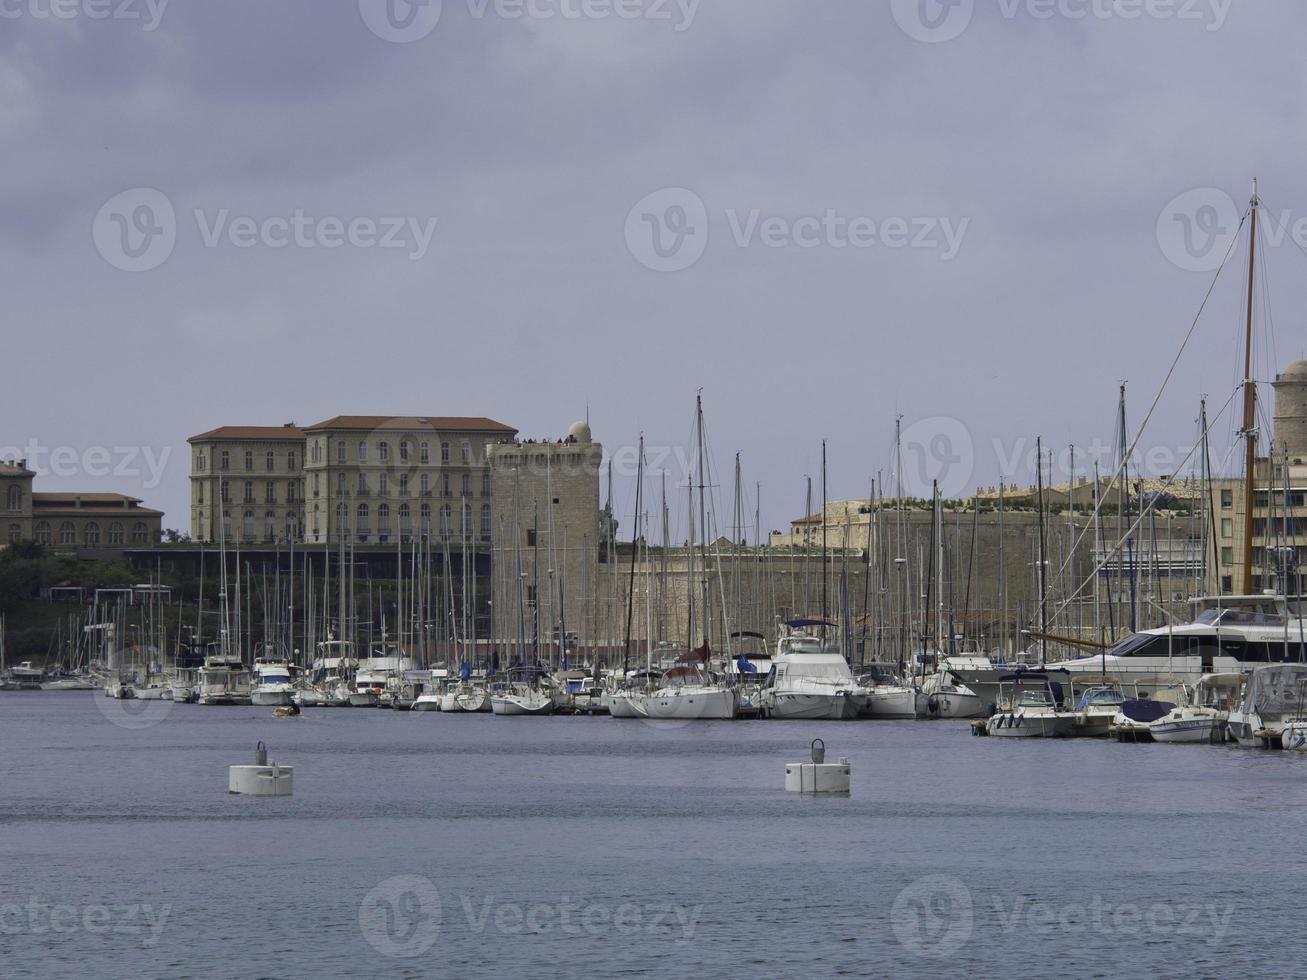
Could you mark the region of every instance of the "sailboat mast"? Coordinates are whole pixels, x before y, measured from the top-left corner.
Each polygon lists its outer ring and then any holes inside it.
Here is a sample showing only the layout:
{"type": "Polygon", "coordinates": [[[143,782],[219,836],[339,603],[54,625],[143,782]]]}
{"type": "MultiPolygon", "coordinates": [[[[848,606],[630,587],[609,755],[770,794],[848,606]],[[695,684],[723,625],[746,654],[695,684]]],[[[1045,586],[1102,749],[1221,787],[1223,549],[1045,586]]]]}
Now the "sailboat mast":
{"type": "Polygon", "coordinates": [[[1253,590],[1253,515],[1257,440],[1256,435],[1256,385],[1253,379],[1253,334],[1257,231],[1257,211],[1260,203],[1255,180],[1254,191],[1250,206],[1251,214],[1245,348],[1245,379],[1243,432],[1246,443],[1244,508],[1243,519],[1243,594],[1250,595],[1253,590]]]}

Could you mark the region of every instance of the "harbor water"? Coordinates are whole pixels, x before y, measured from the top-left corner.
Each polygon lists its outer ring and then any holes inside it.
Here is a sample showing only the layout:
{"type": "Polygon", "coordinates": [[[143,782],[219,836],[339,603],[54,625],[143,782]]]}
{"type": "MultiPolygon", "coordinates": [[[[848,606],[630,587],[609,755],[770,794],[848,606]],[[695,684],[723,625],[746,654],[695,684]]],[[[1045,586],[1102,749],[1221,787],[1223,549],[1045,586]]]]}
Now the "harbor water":
{"type": "Polygon", "coordinates": [[[302,718],[273,719],[271,709],[111,702],[98,692],[0,694],[0,977],[454,977],[1133,976],[1302,975],[1307,943],[1296,920],[1307,833],[1307,755],[1225,747],[971,738],[966,722],[723,722],[666,725],[597,717],[512,718],[362,709],[309,709],[302,718]],[[784,763],[804,761],[814,736],[853,765],[848,796],[785,794],[784,763]],[[295,767],[294,797],[262,799],[227,794],[227,767],[251,762],[260,739],[276,762],[295,767]]]}

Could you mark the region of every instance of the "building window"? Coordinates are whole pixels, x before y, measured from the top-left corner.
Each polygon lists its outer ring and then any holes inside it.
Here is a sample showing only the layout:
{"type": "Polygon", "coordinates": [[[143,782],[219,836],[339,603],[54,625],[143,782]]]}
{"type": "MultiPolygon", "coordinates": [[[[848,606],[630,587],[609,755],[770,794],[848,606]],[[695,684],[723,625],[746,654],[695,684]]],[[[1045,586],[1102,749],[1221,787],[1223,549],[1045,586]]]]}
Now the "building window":
{"type": "Polygon", "coordinates": [[[1221,521],[1221,533],[1222,537],[1229,538],[1233,537],[1233,520],[1229,518],[1223,518],[1221,521]]]}
{"type": "Polygon", "coordinates": [[[265,542],[271,542],[275,540],[276,532],[276,516],[273,511],[269,511],[265,514],[264,529],[264,538],[265,542]]]}
{"type": "Polygon", "coordinates": [[[357,528],[360,535],[365,535],[369,532],[370,526],[370,514],[368,505],[365,503],[360,503],[357,509],[357,528]]]}
{"type": "Polygon", "coordinates": [[[294,480],[287,482],[287,503],[297,503],[299,498],[298,489],[298,482],[294,480]]]}
{"type": "Polygon", "coordinates": [[[1221,558],[1221,564],[1227,567],[1233,565],[1234,561],[1233,556],[1233,547],[1222,547],[1220,552],[1221,558]]]}
{"type": "Polygon", "coordinates": [[[315,472],[313,475],[313,494],[314,498],[320,497],[320,484],[319,480],[320,474],[315,472]]]}
{"type": "Polygon", "coordinates": [[[9,511],[14,512],[22,511],[22,489],[18,486],[12,486],[8,488],[7,497],[7,506],[9,511]]]}
{"type": "Polygon", "coordinates": [[[313,509],[312,524],[312,534],[315,541],[319,540],[320,534],[320,510],[319,505],[315,504],[313,509]]]}
{"type": "Polygon", "coordinates": [[[1222,509],[1231,509],[1233,506],[1233,491],[1229,489],[1222,489],[1220,495],[1221,505],[1222,509]]]}
{"type": "Polygon", "coordinates": [[[383,544],[387,540],[390,533],[390,511],[388,505],[383,503],[377,507],[378,531],[383,544]]]}
{"type": "Polygon", "coordinates": [[[385,497],[389,495],[389,481],[388,474],[384,472],[379,474],[378,483],[378,492],[380,496],[385,497]]]}
{"type": "Polygon", "coordinates": [[[420,515],[421,531],[423,535],[429,535],[431,532],[431,505],[423,502],[420,509],[420,515]]]}
{"type": "Polygon", "coordinates": [[[445,504],[441,506],[440,517],[440,534],[445,537],[449,536],[451,532],[452,516],[452,510],[449,504],[445,504]]]}
{"type": "Polygon", "coordinates": [[[462,509],[461,533],[466,536],[473,534],[473,513],[471,503],[464,502],[462,509]]]}
{"type": "Polygon", "coordinates": [[[232,540],[234,537],[232,519],[230,511],[224,510],[222,520],[223,534],[227,540],[232,540]]]}
{"type": "Polygon", "coordinates": [[[101,545],[101,531],[98,522],[93,521],[86,523],[84,534],[85,543],[89,548],[101,545]]]}
{"type": "Polygon", "coordinates": [[[253,450],[246,450],[244,454],[244,467],[247,472],[253,471],[254,467],[253,458],[253,450]]]}
{"type": "Polygon", "coordinates": [[[204,472],[206,468],[206,456],[202,451],[196,454],[196,472],[204,472]]]}
{"type": "Polygon", "coordinates": [[[75,544],[75,528],[73,523],[65,521],[60,525],[59,542],[62,545],[71,545],[75,544]]]}
{"type": "Polygon", "coordinates": [[[526,529],[526,546],[530,548],[536,547],[537,541],[537,534],[535,528],[526,529]]]}
{"type": "Polygon", "coordinates": [[[447,442],[441,442],[441,463],[447,463],[450,461],[450,444],[447,442]]]}
{"type": "Polygon", "coordinates": [[[1221,588],[1222,594],[1231,595],[1233,591],[1232,582],[1232,576],[1223,576],[1221,579],[1221,588]]]}
{"type": "Polygon", "coordinates": [[[408,504],[401,504],[398,511],[399,529],[401,534],[406,536],[410,534],[411,530],[410,524],[411,520],[411,512],[408,504]]]}
{"type": "Polygon", "coordinates": [[[265,466],[267,472],[275,472],[275,452],[271,449],[266,451],[265,458],[265,466]]]}
{"type": "Polygon", "coordinates": [[[429,463],[430,461],[429,443],[425,441],[420,443],[420,462],[424,464],[429,463]]]}
{"type": "Polygon", "coordinates": [[[489,470],[487,470],[482,473],[481,485],[481,492],[482,496],[490,497],[491,493],[491,476],[489,470]]]}
{"type": "Polygon", "coordinates": [[[299,539],[298,524],[295,514],[291,513],[287,513],[285,519],[285,534],[287,541],[295,541],[299,539]]]}
{"type": "Polygon", "coordinates": [[[430,483],[429,474],[423,472],[420,476],[420,491],[423,496],[430,494],[430,483]]]}
{"type": "Polygon", "coordinates": [[[367,462],[368,456],[368,447],[366,441],[361,441],[358,445],[358,459],[360,463],[367,462]]]}
{"type": "Polygon", "coordinates": [[[402,497],[407,497],[409,494],[409,477],[407,473],[401,473],[398,478],[398,494],[402,497]]]}
{"type": "Polygon", "coordinates": [[[388,462],[390,457],[389,448],[389,444],[385,441],[381,441],[378,445],[378,457],[380,462],[388,462]]]}
{"type": "Polygon", "coordinates": [[[288,451],[287,460],[287,467],[289,471],[294,472],[297,470],[297,454],[294,450],[288,451]]]}
{"type": "Polygon", "coordinates": [[[253,481],[245,481],[243,489],[244,491],[243,502],[248,503],[252,503],[254,500],[253,481]]]}
{"type": "Polygon", "coordinates": [[[220,501],[225,504],[230,502],[229,482],[226,479],[220,481],[220,501]]]}
{"type": "Polygon", "coordinates": [[[337,486],[336,490],[337,496],[346,496],[346,475],[340,472],[337,476],[337,486]]]}
{"type": "Polygon", "coordinates": [[[108,528],[108,543],[111,545],[124,545],[124,532],[123,525],[118,522],[111,522],[108,528]]]}
{"type": "Polygon", "coordinates": [[[464,473],[461,477],[461,495],[465,497],[470,495],[470,474],[464,473]]]}
{"type": "Polygon", "coordinates": [[[272,481],[268,481],[265,485],[265,503],[272,504],[276,503],[276,484],[272,481]]]}
{"type": "Polygon", "coordinates": [[[360,472],[358,475],[358,494],[361,496],[365,496],[369,493],[366,473],[360,472]]]}
{"type": "Polygon", "coordinates": [[[400,462],[408,462],[410,457],[410,444],[405,440],[401,440],[398,445],[399,456],[400,462]]]}
{"type": "Polygon", "coordinates": [[[227,471],[230,469],[230,452],[227,450],[222,450],[220,457],[220,470],[227,471]]]}
{"type": "Polygon", "coordinates": [[[480,533],[484,536],[490,536],[492,528],[491,509],[490,504],[484,504],[481,509],[480,526],[480,533]]]}
{"type": "Polygon", "coordinates": [[[337,445],[338,452],[337,453],[337,462],[342,464],[346,462],[346,447],[345,443],[342,439],[337,445]]]}
{"type": "Polygon", "coordinates": [[[205,521],[204,511],[198,511],[195,523],[195,537],[203,541],[206,538],[205,521]]]}
{"type": "Polygon", "coordinates": [[[242,539],[247,542],[252,542],[255,538],[255,516],[253,511],[247,510],[243,515],[242,539]]]}
{"type": "Polygon", "coordinates": [[[347,505],[342,503],[337,506],[336,516],[338,535],[343,537],[349,533],[349,511],[347,505]]]}
{"type": "Polygon", "coordinates": [[[197,490],[197,504],[204,504],[204,482],[197,482],[196,486],[197,490]]]}
{"type": "Polygon", "coordinates": [[[472,448],[470,442],[466,441],[462,442],[461,450],[462,462],[466,464],[470,463],[472,456],[472,448]]]}
{"type": "Polygon", "coordinates": [[[52,536],[51,527],[48,522],[42,521],[36,524],[35,531],[35,537],[38,544],[47,546],[52,544],[52,536]]]}
{"type": "Polygon", "coordinates": [[[442,473],[441,477],[442,495],[446,497],[450,496],[450,477],[448,473],[442,473]]]}

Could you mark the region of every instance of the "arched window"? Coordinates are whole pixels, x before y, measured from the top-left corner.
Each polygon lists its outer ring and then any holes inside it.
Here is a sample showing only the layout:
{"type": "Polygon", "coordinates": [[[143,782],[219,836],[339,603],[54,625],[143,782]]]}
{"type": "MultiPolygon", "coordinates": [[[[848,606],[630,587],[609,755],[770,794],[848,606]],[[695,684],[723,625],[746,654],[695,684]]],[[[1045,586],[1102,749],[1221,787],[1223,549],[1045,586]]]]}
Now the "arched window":
{"type": "Polygon", "coordinates": [[[108,543],[111,545],[120,545],[124,544],[124,529],[122,523],[114,521],[108,527],[108,543]]]}
{"type": "Polygon", "coordinates": [[[399,527],[400,533],[406,537],[411,533],[411,512],[408,504],[401,504],[398,511],[399,527]]]}
{"type": "Polygon", "coordinates": [[[484,536],[490,536],[492,525],[491,516],[491,508],[489,504],[485,504],[481,506],[480,527],[480,533],[484,536]]]}
{"type": "Polygon", "coordinates": [[[66,521],[60,525],[59,543],[62,545],[71,545],[75,544],[75,527],[72,522],[66,521]]]}
{"type": "Polygon", "coordinates": [[[85,525],[84,536],[85,543],[89,548],[101,545],[101,530],[98,522],[90,521],[85,525]]]}
{"type": "Polygon", "coordinates": [[[357,508],[358,530],[360,534],[365,534],[369,532],[370,515],[369,508],[366,503],[360,503],[357,508]]]}
{"type": "Polygon", "coordinates": [[[243,515],[242,539],[247,542],[251,542],[255,540],[255,516],[253,510],[246,510],[243,515]]]}
{"type": "Polygon", "coordinates": [[[7,494],[7,506],[9,511],[14,512],[21,511],[23,498],[22,489],[20,486],[9,486],[7,494]]]}
{"type": "Polygon", "coordinates": [[[276,534],[276,516],[274,511],[267,511],[265,515],[264,524],[264,538],[265,542],[271,542],[275,540],[276,534]]]}
{"type": "Polygon", "coordinates": [[[222,519],[223,525],[223,534],[226,540],[234,540],[232,516],[230,511],[224,510],[222,519]]]}
{"type": "Polygon", "coordinates": [[[45,521],[41,521],[36,524],[35,530],[36,540],[38,544],[49,546],[52,543],[52,536],[51,527],[49,523],[45,521]]]}
{"type": "Polygon", "coordinates": [[[442,504],[440,512],[440,534],[445,537],[449,536],[451,532],[452,514],[451,508],[449,504],[442,504]]]}
{"type": "Polygon", "coordinates": [[[378,529],[383,535],[389,533],[390,525],[390,509],[387,504],[383,503],[377,507],[378,529]]]}
{"type": "Polygon", "coordinates": [[[146,544],[149,536],[147,525],[143,522],[136,522],[133,527],[132,535],[134,543],[146,544]]]}

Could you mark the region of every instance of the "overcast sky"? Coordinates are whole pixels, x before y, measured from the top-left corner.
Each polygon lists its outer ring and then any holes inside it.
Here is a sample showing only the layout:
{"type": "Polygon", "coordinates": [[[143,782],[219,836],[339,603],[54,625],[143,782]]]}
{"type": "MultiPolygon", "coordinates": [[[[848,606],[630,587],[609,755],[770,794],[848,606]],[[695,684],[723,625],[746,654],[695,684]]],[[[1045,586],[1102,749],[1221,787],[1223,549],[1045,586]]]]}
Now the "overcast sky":
{"type": "MultiPolygon", "coordinates": [[[[1211,267],[1259,175],[1268,212],[1306,220],[1303,4],[1262,0],[987,2],[783,0],[453,1],[423,8],[374,0],[70,0],[51,17],[49,0],[0,0],[0,205],[5,314],[0,446],[70,451],[37,489],[123,490],[167,511],[166,526],[187,527],[187,437],[220,424],[310,423],[339,413],[489,415],[534,436],[558,437],[589,409],[596,438],[608,445],[686,446],[700,387],[718,476],[728,502],[732,453],[742,451],[746,484],[762,483],[764,526],[776,529],[803,510],[805,474],[819,475],[820,439],[829,438],[831,498],[865,495],[875,472],[889,469],[897,414],[922,460],[944,456],[946,489],[1034,478],[1019,455],[1040,434],[1051,448],[1112,442],[1119,382],[1128,381],[1132,429],[1148,409],[1212,280],[1211,267]]],[[[1168,473],[1194,441],[1200,395],[1218,412],[1235,390],[1243,267],[1232,259],[1141,443],[1168,473]]],[[[1265,379],[1307,350],[1301,318],[1307,257],[1288,230],[1270,250],[1257,373],[1265,379]]],[[[1225,456],[1236,412],[1215,424],[1218,460],[1225,456]]]]}

